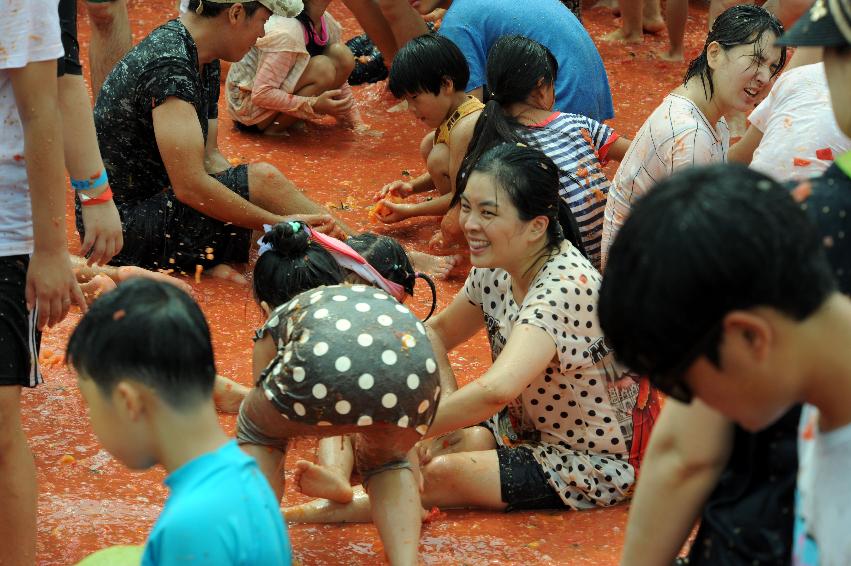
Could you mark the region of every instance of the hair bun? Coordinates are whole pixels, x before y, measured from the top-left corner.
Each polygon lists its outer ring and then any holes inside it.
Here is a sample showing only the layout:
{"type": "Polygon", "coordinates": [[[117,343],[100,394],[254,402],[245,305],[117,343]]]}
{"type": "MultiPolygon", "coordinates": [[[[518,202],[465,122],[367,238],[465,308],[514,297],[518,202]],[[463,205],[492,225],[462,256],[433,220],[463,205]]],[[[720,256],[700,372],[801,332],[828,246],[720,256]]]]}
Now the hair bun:
{"type": "Polygon", "coordinates": [[[273,251],[278,253],[286,257],[297,257],[302,255],[307,251],[310,241],[309,233],[304,222],[281,222],[272,227],[270,231],[265,234],[262,241],[271,245],[273,251]]]}

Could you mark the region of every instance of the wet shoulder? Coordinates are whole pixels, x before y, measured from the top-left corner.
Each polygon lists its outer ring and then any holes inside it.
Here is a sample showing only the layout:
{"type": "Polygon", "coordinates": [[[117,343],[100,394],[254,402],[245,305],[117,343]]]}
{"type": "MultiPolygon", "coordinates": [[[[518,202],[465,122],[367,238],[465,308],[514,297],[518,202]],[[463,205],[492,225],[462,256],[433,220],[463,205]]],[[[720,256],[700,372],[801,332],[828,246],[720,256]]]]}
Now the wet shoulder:
{"type": "Polygon", "coordinates": [[[155,29],[129,52],[126,58],[130,64],[135,63],[141,70],[155,66],[158,61],[179,59],[189,62],[196,58],[195,44],[185,27],[177,20],[171,20],[155,29]]]}
{"type": "Polygon", "coordinates": [[[597,302],[602,277],[587,258],[582,255],[570,242],[564,241],[560,248],[559,253],[549,259],[533,282],[528,295],[535,299],[544,296],[550,303],[555,302],[554,307],[571,311],[588,311],[588,305],[594,306],[597,302]]]}

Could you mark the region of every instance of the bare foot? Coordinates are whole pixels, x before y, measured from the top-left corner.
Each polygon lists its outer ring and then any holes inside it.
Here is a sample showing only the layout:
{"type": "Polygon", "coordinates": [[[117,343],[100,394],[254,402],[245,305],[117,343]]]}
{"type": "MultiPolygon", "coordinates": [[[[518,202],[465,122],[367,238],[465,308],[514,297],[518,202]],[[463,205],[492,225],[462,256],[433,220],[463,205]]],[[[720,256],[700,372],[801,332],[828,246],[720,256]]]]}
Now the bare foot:
{"type": "Polygon", "coordinates": [[[664,30],[666,27],[665,21],[659,16],[657,17],[644,19],[642,25],[643,31],[647,33],[654,34],[658,33],[664,30]]]}
{"type": "Polygon", "coordinates": [[[467,245],[463,238],[459,240],[448,240],[442,230],[437,230],[430,239],[428,245],[430,250],[441,256],[456,254],[462,253],[461,259],[466,258],[467,245]]]}
{"type": "Polygon", "coordinates": [[[87,282],[80,284],[80,287],[83,292],[87,304],[90,304],[102,294],[116,288],[116,283],[106,275],[98,274],[87,282]]]}
{"type": "Polygon", "coordinates": [[[685,59],[682,51],[675,52],[671,50],[665,51],[659,51],[655,52],[656,57],[662,60],[669,62],[681,62],[685,59]]]}
{"type": "Polygon", "coordinates": [[[600,0],[591,8],[593,9],[600,8],[604,8],[614,10],[619,10],[618,4],[617,0],[600,0]]]}
{"type": "Polygon", "coordinates": [[[451,273],[463,260],[463,256],[459,254],[455,255],[442,256],[426,254],[421,252],[411,252],[410,255],[413,266],[417,271],[425,273],[432,276],[437,279],[447,279],[451,273]]]}
{"type": "Polygon", "coordinates": [[[305,495],[313,497],[327,499],[334,502],[343,504],[351,502],[353,497],[353,491],[348,479],[331,470],[305,460],[297,460],[294,475],[294,480],[298,490],[305,495]]]}
{"type": "Polygon", "coordinates": [[[146,278],[171,284],[179,288],[187,293],[191,291],[191,287],[183,280],[171,276],[165,273],[148,270],[135,266],[122,266],[117,268],[117,276],[120,283],[131,278],[138,277],[146,278]]]}
{"type": "Polygon", "coordinates": [[[244,285],[248,283],[247,279],[245,277],[230,266],[226,264],[219,264],[205,271],[207,274],[215,278],[223,279],[225,280],[244,285]]]}
{"type": "Polygon", "coordinates": [[[643,35],[639,33],[640,34],[625,35],[622,29],[619,28],[607,34],[605,34],[600,38],[604,41],[610,42],[633,43],[643,43],[643,35]]]}
{"type": "Polygon", "coordinates": [[[213,395],[216,408],[220,411],[226,413],[238,413],[241,403],[251,389],[228,378],[220,375],[216,375],[213,395]]]}

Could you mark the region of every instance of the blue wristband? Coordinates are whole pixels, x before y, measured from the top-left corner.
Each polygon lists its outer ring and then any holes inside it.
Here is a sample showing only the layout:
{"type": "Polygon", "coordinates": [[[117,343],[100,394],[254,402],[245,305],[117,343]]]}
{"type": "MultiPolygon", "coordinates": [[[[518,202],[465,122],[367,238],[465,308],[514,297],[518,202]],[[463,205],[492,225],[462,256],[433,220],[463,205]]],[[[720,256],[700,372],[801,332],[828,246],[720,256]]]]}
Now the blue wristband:
{"type": "Polygon", "coordinates": [[[75,190],[91,190],[102,186],[108,183],[107,171],[103,168],[98,176],[87,179],[77,179],[71,178],[70,183],[75,190]]]}

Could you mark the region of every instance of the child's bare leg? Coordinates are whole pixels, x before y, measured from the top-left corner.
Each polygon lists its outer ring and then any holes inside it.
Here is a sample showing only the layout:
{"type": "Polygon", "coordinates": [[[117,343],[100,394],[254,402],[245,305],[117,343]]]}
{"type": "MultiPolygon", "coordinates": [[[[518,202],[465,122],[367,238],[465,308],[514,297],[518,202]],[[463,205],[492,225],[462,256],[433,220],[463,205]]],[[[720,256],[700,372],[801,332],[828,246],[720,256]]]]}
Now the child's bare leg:
{"type": "Polygon", "coordinates": [[[430,154],[434,146],[434,142],[435,132],[431,131],[425,135],[421,141],[420,148],[420,155],[424,163],[427,163],[430,154]]]}
{"type": "Polygon", "coordinates": [[[338,88],[346,83],[355,65],[354,57],[350,49],[343,43],[333,43],[325,50],[324,55],[332,61],[335,67],[335,77],[333,81],[333,88],[338,88]]]}
{"type": "Polygon", "coordinates": [[[640,43],[643,41],[642,20],[642,15],[644,0],[619,0],[620,9],[622,20],[621,27],[614,31],[604,35],[602,39],[606,41],[616,41],[630,43],[640,43]]]}
{"type": "Polygon", "coordinates": [[[343,2],[354,15],[361,27],[383,55],[385,63],[389,66],[398,49],[394,35],[387,20],[374,0],[343,0],[343,2]]]}
{"type": "MultiPolygon", "coordinates": [[[[336,88],[335,83],[337,72],[335,61],[323,54],[310,58],[308,64],[294,88],[294,95],[309,97],[315,97],[328,90],[336,88]]],[[[272,135],[278,135],[300,119],[294,116],[280,113],[257,124],[257,127],[265,133],[272,135]]]]}
{"type": "Polygon", "coordinates": [[[238,413],[240,405],[250,390],[251,389],[235,381],[223,376],[217,374],[215,378],[213,395],[216,408],[221,411],[227,413],[238,413]]]}
{"type": "Polygon", "coordinates": [[[125,266],[97,265],[89,266],[85,258],[71,255],[71,260],[77,281],[82,284],[92,281],[98,275],[107,277],[117,284],[135,277],[142,277],[168,283],[176,286],[187,292],[191,292],[191,287],[182,280],[164,273],[150,270],[135,266],[125,266]]]}
{"type": "Polygon", "coordinates": [[[460,206],[456,205],[449,210],[443,218],[441,222],[441,231],[443,235],[443,239],[444,245],[451,245],[465,242],[465,240],[460,223],[460,206]]]}
{"type": "Polygon", "coordinates": [[[416,566],[422,521],[422,509],[419,486],[412,471],[408,469],[399,469],[383,472],[373,477],[369,483],[368,492],[370,496],[373,522],[379,532],[388,561],[392,566],[401,565],[416,566]]]}
{"type": "Polygon", "coordinates": [[[285,452],[277,448],[252,444],[242,444],[240,447],[244,452],[256,460],[259,468],[266,478],[274,492],[278,501],[282,500],[284,489],[283,477],[285,452]]]}
{"type": "Polygon", "coordinates": [[[353,468],[354,456],[350,437],[346,436],[324,438],[319,440],[317,450],[317,464],[302,459],[296,462],[295,479],[296,486],[303,494],[314,497],[327,499],[339,503],[347,503],[352,500],[353,492],[349,479],[353,468]]]}
{"type": "Polygon", "coordinates": [[[754,0],[710,0],[710,4],[707,17],[707,21],[708,29],[711,30],[715,20],[721,13],[734,6],[742,4],[755,4],[754,0]]]}
{"type": "MultiPolygon", "coordinates": [[[[426,160],[426,166],[436,189],[443,195],[452,191],[452,186],[449,175],[449,163],[450,153],[448,145],[443,142],[432,147],[426,160]]],[[[421,145],[421,151],[423,150],[421,145]]]]}
{"type": "MultiPolygon", "coordinates": [[[[401,47],[410,40],[421,35],[428,33],[428,29],[421,15],[413,9],[407,0],[378,0],[378,5],[393,34],[396,46],[401,47]]],[[[384,53],[386,63],[390,66],[395,53],[384,53]]]]}
{"type": "Polygon", "coordinates": [[[660,54],[660,58],[671,61],[682,61],[684,57],[683,49],[685,29],[688,17],[688,0],[668,0],[666,5],[665,20],[668,32],[669,42],[669,47],[668,51],[660,54]]]}
{"type": "Polygon", "coordinates": [[[423,517],[419,482],[406,455],[419,439],[419,434],[411,429],[385,429],[358,435],[357,448],[358,467],[364,477],[366,490],[370,497],[373,522],[376,526],[384,546],[385,553],[391,565],[416,565],[421,525],[423,517]]]}
{"type": "Polygon", "coordinates": [[[316,499],[304,504],[284,508],[283,512],[285,520],[289,523],[319,523],[323,524],[342,523],[367,523],[372,521],[372,511],[369,497],[361,486],[354,486],[353,491],[353,497],[351,502],[343,504],[323,499],[316,499]]]}
{"type": "Polygon", "coordinates": [[[644,0],[642,19],[642,27],[644,32],[655,34],[665,29],[665,22],[662,16],[661,11],[660,0],[644,0]]]}

